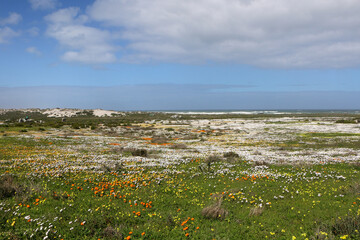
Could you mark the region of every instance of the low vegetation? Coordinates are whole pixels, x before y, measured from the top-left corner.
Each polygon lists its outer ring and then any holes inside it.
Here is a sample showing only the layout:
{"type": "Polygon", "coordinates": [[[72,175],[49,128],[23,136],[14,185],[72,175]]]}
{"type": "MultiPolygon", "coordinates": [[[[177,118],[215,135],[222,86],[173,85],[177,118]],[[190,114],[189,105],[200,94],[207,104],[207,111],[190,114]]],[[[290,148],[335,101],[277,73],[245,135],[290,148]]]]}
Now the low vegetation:
{"type": "Polygon", "coordinates": [[[181,120],[160,114],[135,113],[132,119],[123,117],[91,119],[88,115],[75,117],[80,124],[78,129],[74,128],[71,121],[33,124],[20,126],[10,121],[0,125],[1,134],[0,141],[0,239],[303,239],[360,239],[360,154],[360,127],[353,123],[336,123],[339,117],[319,116],[297,116],[297,119],[257,117],[222,120],[217,116],[204,126],[189,116],[181,120]],[[336,132],[332,124],[337,124],[336,132]],[[144,120],[145,116],[151,120],[144,120]]]}

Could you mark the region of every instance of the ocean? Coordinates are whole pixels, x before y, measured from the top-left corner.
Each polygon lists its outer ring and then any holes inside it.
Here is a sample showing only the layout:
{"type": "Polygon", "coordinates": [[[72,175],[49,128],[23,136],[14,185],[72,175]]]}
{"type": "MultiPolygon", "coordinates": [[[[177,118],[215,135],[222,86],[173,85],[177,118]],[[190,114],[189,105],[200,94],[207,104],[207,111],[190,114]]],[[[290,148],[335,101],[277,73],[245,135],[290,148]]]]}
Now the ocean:
{"type": "Polygon", "coordinates": [[[231,114],[247,115],[266,114],[280,114],[278,115],[285,114],[301,114],[322,113],[337,113],[342,114],[340,113],[353,114],[360,114],[360,110],[315,110],[311,109],[313,110],[160,110],[146,111],[149,112],[162,112],[166,113],[187,114],[206,114],[210,115],[231,114]]]}

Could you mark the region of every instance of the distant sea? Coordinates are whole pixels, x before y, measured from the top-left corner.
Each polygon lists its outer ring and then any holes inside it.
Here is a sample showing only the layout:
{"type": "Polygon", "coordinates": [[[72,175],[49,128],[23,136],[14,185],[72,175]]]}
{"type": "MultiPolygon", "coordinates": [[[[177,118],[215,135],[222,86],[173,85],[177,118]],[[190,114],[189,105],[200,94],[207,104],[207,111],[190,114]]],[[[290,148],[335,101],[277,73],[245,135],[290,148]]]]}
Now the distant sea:
{"type": "Polygon", "coordinates": [[[360,114],[360,110],[157,110],[159,111],[154,110],[152,111],[146,111],[149,112],[162,112],[166,113],[187,114],[209,114],[213,115],[220,114],[241,114],[245,115],[260,114],[296,114],[317,113],[339,113],[356,114],[360,114]]]}

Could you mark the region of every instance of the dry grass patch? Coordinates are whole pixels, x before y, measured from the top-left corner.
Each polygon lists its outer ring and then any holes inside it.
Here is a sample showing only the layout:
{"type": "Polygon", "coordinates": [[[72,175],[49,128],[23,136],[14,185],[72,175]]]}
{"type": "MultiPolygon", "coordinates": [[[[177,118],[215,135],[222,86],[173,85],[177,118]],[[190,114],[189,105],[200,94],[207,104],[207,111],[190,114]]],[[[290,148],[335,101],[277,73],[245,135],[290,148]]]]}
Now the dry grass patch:
{"type": "Polygon", "coordinates": [[[250,209],[249,217],[250,216],[259,216],[263,213],[264,209],[263,207],[254,207],[250,209]]]}
{"type": "Polygon", "coordinates": [[[164,144],[169,142],[171,140],[166,137],[162,136],[156,136],[158,137],[154,137],[151,141],[151,143],[160,144],[164,144]]]}
{"type": "Polygon", "coordinates": [[[204,217],[214,219],[218,219],[222,220],[223,219],[228,215],[228,211],[221,207],[222,202],[222,198],[220,198],[216,203],[210,206],[204,208],[201,213],[204,217]]]}
{"type": "Polygon", "coordinates": [[[355,194],[355,195],[359,195],[360,193],[360,183],[358,182],[353,182],[349,187],[349,192],[355,194]]]}
{"type": "Polygon", "coordinates": [[[270,163],[263,160],[259,161],[255,161],[253,162],[254,166],[270,166],[270,163]]]}

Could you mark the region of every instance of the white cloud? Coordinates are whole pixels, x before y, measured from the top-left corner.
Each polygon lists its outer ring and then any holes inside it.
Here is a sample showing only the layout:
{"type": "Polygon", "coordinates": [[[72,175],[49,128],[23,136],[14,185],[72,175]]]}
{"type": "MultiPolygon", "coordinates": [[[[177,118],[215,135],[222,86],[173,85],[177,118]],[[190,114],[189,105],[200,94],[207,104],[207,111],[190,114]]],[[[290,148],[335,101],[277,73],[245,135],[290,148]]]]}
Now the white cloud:
{"type": "Polygon", "coordinates": [[[4,19],[0,19],[0,25],[13,25],[17,24],[22,20],[22,16],[20,14],[14,13],[10,13],[8,17],[4,19]]]}
{"type": "Polygon", "coordinates": [[[15,31],[8,27],[2,27],[4,28],[0,28],[0,44],[5,43],[7,43],[10,39],[19,35],[19,33],[15,32],[15,31]]]}
{"type": "Polygon", "coordinates": [[[12,38],[20,35],[20,33],[15,31],[11,28],[5,25],[13,25],[17,24],[22,20],[22,16],[20,14],[14,13],[10,13],[8,17],[3,19],[0,19],[0,26],[4,26],[5,27],[0,27],[0,44],[5,43],[6,43],[12,38]]]}
{"type": "Polygon", "coordinates": [[[63,61],[74,62],[78,62],[88,64],[97,64],[114,62],[116,58],[114,54],[115,49],[111,44],[111,34],[107,31],[88,26],[86,26],[87,18],[85,15],[79,15],[79,8],[65,8],[67,9],[62,9],[50,15],[45,18],[48,23],[47,34],[49,36],[56,39],[66,50],[62,57],[63,61]]]}
{"type": "Polygon", "coordinates": [[[35,27],[33,27],[27,30],[27,31],[30,35],[34,37],[34,36],[38,36],[39,34],[39,30],[40,32],[39,28],[35,27]]]}
{"type": "Polygon", "coordinates": [[[128,43],[125,47],[124,60],[131,61],[167,61],[191,63],[199,63],[211,61],[241,63],[265,67],[308,68],[356,67],[360,65],[360,31],[360,1],[356,0],[301,0],[203,0],[191,1],[161,0],[96,0],[92,6],[88,7],[87,12],[91,19],[101,22],[118,30],[121,34],[121,38],[128,43]]]}
{"type": "Polygon", "coordinates": [[[32,8],[35,10],[41,9],[40,10],[54,9],[58,4],[57,0],[29,0],[30,3],[32,8]]]}
{"type": "Polygon", "coordinates": [[[26,52],[40,56],[41,55],[43,54],[35,47],[28,47],[26,50],[26,52]]]}

